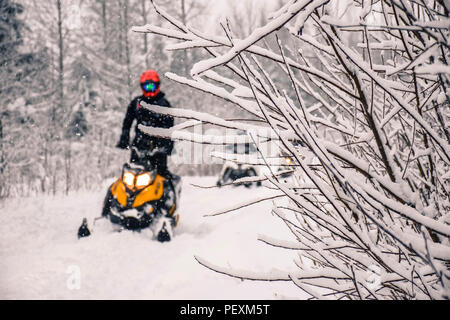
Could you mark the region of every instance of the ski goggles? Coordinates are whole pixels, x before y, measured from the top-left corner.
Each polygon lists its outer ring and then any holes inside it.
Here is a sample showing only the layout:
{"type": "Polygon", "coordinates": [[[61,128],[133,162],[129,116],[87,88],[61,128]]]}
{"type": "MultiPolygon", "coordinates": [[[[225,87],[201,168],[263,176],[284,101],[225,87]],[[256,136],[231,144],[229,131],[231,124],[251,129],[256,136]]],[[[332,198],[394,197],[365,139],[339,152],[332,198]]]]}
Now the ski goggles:
{"type": "Polygon", "coordinates": [[[150,92],[152,93],[156,92],[159,86],[159,82],[147,81],[149,82],[143,82],[145,83],[141,84],[142,89],[146,92],[150,92]]]}

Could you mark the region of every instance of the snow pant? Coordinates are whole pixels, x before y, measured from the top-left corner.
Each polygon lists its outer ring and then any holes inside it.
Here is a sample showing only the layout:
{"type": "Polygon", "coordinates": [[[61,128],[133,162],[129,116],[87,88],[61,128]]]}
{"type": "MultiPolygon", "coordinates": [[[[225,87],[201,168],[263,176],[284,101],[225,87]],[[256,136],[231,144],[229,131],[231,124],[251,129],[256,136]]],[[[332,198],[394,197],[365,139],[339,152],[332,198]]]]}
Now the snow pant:
{"type": "Polygon", "coordinates": [[[169,139],[154,138],[139,132],[137,132],[134,140],[132,144],[131,153],[131,157],[130,162],[142,165],[146,168],[156,168],[159,174],[165,177],[172,177],[167,167],[168,155],[170,155],[172,151],[173,147],[173,142],[169,139]],[[149,151],[154,150],[155,147],[162,151],[150,156],[146,154],[149,151]]]}

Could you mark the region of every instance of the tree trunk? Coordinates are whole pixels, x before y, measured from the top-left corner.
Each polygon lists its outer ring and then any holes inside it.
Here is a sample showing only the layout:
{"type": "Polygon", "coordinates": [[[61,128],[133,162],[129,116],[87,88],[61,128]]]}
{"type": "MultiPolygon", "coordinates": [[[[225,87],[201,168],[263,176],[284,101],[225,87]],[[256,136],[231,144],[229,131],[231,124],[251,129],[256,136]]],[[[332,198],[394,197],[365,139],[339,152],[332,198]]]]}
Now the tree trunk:
{"type": "MultiPolygon", "coordinates": [[[[147,23],[147,13],[145,3],[146,0],[141,0],[142,7],[142,11],[143,23],[145,26],[147,23]]],[[[143,53],[146,54],[148,51],[148,42],[147,35],[145,32],[143,35],[144,45],[144,49],[143,53]]],[[[147,60],[146,62],[146,67],[148,67],[147,60]]]]}
{"type": "Polygon", "coordinates": [[[124,0],[124,26],[123,31],[124,29],[125,50],[126,59],[127,75],[128,97],[130,101],[132,98],[132,91],[131,76],[131,67],[130,52],[128,34],[128,6],[129,2],[128,0],[124,0]]]}
{"type": "Polygon", "coordinates": [[[107,44],[107,27],[106,10],[106,0],[102,0],[102,13],[103,31],[103,38],[104,50],[106,50],[107,44]]]}
{"type": "Polygon", "coordinates": [[[71,147],[69,142],[65,155],[65,162],[66,180],[66,191],[65,189],[66,195],[68,194],[70,190],[71,178],[71,147]]]}
{"type": "Polygon", "coordinates": [[[3,172],[4,168],[4,158],[3,141],[3,131],[2,118],[2,114],[0,114],[0,176],[3,172]]]}
{"type": "MultiPolygon", "coordinates": [[[[183,70],[185,75],[187,75],[189,74],[189,70],[188,55],[187,50],[183,50],[183,70]]],[[[187,21],[187,16],[185,6],[185,0],[181,0],[181,18],[183,25],[186,25],[187,21]]]]}
{"type": "MultiPolygon", "coordinates": [[[[64,115],[64,83],[63,85],[64,77],[64,63],[63,40],[62,23],[62,19],[61,0],[57,0],[58,28],[58,45],[59,53],[58,76],[58,98],[59,100],[57,104],[59,108],[60,114],[64,115]]],[[[58,124],[56,113],[55,111],[53,122],[54,121],[55,126],[57,122],[58,124]]]]}
{"type": "Polygon", "coordinates": [[[123,60],[122,52],[123,50],[122,43],[123,45],[123,34],[122,36],[123,31],[123,27],[122,10],[122,1],[120,0],[118,0],[118,4],[119,20],[119,55],[118,57],[121,64],[122,64],[123,60]]]}

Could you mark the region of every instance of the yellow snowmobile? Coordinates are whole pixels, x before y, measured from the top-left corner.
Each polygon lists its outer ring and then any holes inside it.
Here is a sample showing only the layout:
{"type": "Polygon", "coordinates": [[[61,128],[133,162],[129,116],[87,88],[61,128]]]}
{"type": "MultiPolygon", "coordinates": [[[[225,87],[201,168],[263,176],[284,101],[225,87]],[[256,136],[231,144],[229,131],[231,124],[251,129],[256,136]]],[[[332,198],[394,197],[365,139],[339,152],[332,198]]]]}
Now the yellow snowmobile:
{"type": "MultiPolygon", "coordinates": [[[[171,177],[164,177],[158,174],[155,168],[151,168],[151,165],[131,164],[126,163],[123,167],[122,174],[108,189],[101,216],[94,220],[94,225],[96,220],[105,218],[110,220],[118,228],[117,231],[128,230],[139,231],[143,229],[149,228],[153,231],[154,238],[161,242],[170,241],[173,236],[173,229],[178,224],[179,216],[176,212],[178,199],[180,194],[180,177],[171,174],[171,177]]],[[[91,232],[87,224],[87,219],[85,218],[78,231],[78,238],[89,236],[91,232]]]]}

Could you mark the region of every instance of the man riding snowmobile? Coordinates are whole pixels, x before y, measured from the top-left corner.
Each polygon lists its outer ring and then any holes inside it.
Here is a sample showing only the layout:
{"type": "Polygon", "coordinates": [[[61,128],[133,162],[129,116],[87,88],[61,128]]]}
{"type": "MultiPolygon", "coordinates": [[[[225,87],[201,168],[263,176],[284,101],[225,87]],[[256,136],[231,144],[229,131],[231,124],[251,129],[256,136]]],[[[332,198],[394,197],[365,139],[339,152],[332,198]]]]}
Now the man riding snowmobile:
{"type": "MultiPolygon", "coordinates": [[[[155,113],[144,108],[141,103],[170,107],[170,103],[164,98],[165,94],[160,91],[160,79],[155,70],[148,70],[141,75],[140,82],[143,95],[134,98],[128,106],[123,125],[121,137],[117,147],[124,149],[129,149],[129,135],[132,124],[136,119],[135,137],[131,145],[131,153],[130,164],[126,163],[123,168],[121,177],[109,187],[105,200],[101,218],[108,218],[113,224],[118,225],[120,229],[139,230],[150,227],[159,242],[170,241],[173,235],[171,230],[176,226],[179,217],[175,212],[180,192],[180,177],[169,172],[167,165],[167,158],[173,150],[173,140],[150,136],[139,130],[139,125],[163,128],[171,128],[174,123],[173,117],[155,113]]],[[[77,233],[79,238],[89,236],[90,231],[85,218],[77,233]]]]}
{"type": "Polygon", "coordinates": [[[135,163],[138,159],[135,150],[142,152],[156,147],[162,151],[153,155],[151,161],[155,163],[159,174],[170,178],[171,175],[167,168],[167,156],[172,154],[173,146],[173,141],[164,138],[152,137],[139,130],[139,125],[161,128],[171,128],[174,124],[174,120],[171,116],[155,113],[143,107],[142,102],[149,104],[167,107],[171,107],[170,103],[166,100],[165,95],[160,89],[160,79],[158,73],[153,70],[147,70],[140,76],[140,84],[143,94],[133,99],[128,106],[125,118],[123,122],[121,137],[117,147],[124,149],[129,149],[130,130],[134,120],[136,120],[135,135],[134,139],[131,145],[131,157],[130,162],[135,163]]]}

